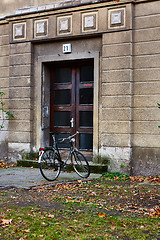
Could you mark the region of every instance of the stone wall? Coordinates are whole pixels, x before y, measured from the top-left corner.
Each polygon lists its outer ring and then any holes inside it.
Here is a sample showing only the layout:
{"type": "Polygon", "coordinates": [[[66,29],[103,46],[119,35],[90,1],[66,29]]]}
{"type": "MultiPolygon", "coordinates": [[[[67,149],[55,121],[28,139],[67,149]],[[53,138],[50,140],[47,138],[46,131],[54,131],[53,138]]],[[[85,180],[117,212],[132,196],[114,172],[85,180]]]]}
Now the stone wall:
{"type": "MultiPolygon", "coordinates": [[[[8,105],[9,87],[9,28],[8,24],[3,23],[5,24],[0,24],[0,90],[1,90],[6,94],[3,96],[3,100],[5,104],[4,109],[8,109],[8,105]]],[[[8,156],[7,151],[8,153],[8,122],[6,119],[4,122],[4,128],[2,129],[0,129],[0,158],[6,157],[8,156]]],[[[1,117],[0,123],[1,125],[2,123],[2,119],[1,117]]],[[[0,115],[1,116],[2,118],[2,115],[0,115]]]]}
{"type": "Polygon", "coordinates": [[[158,127],[160,120],[160,113],[157,107],[157,103],[160,102],[159,96],[160,80],[160,29],[159,20],[160,16],[159,1],[155,1],[132,5],[133,15],[133,25],[131,30],[118,32],[107,33],[103,35],[103,47],[102,70],[102,98],[100,131],[101,141],[101,155],[108,155],[111,159],[111,170],[126,171],[130,169],[132,174],[139,175],[137,174],[148,175],[160,173],[160,152],[159,148],[160,138],[158,127]]]}
{"type": "Polygon", "coordinates": [[[129,31],[124,31],[108,33],[103,35],[103,44],[102,67],[102,82],[101,86],[102,90],[102,94],[101,103],[102,103],[101,110],[100,132],[101,140],[101,147],[100,149],[101,155],[108,155],[111,159],[111,170],[121,170],[120,166],[123,165],[128,166],[130,162],[131,147],[132,109],[132,42],[132,30],[127,30],[129,31]]]}
{"type": "Polygon", "coordinates": [[[155,174],[160,172],[160,152],[159,148],[160,144],[160,136],[158,126],[160,122],[160,112],[157,107],[157,103],[159,103],[160,99],[159,91],[160,87],[160,26],[159,22],[160,18],[160,7],[159,9],[160,1],[152,1],[154,2],[143,3],[135,5],[134,32],[134,101],[134,110],[133,121],[134,119],[133,129],[134,133],[133,138],[133,167],[134,165],[133,173],[140,174],[155,174]]]}
{"type": "Polygon", "coordinates": [[[32,56],[31,43],[20,43],[16,44],[10,44],[10,59],[9,84],[10,86],[9,91],[10,105],[9,103],[10,110],[14,115],[14,119],[10,121],[9,128],[9,135],[8,137],[9,143],[10,159],[14,159],[14,152],[25,150],[25,152],[30,151],[31,147],[32,137],[32,131],[31,127],[33,119],[32,106],[32,90],[33,92],[32,85],[32,56]]]}

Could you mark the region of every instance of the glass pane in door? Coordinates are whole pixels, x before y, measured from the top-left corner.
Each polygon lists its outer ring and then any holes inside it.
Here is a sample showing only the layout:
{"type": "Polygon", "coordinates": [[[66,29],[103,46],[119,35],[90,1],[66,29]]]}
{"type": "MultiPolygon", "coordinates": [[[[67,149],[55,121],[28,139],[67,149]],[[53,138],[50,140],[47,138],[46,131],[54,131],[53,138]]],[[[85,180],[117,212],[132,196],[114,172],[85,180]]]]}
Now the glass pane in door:
{"type": "Polygon", "coordinates": [[[65,89],[61,90],[55,90],[54,93],[54,105],[70,105],[71,101],[71,90],[69,89],[65,89]]]}
{"type": "Polygon", "coordinates": [[[87,66],[81,66],[80,73],[80,82],[89,82],[93,81],[94,77],[93,76],[94,73],[93,68],[93,66],[91,65],[87,66]]]}
{"type": "Polygon", "coordinates": [[[79,99],[80,97],[79,102],[81,104],[93,104],[93,88],[84,88],[80,89],[79,99]]]}
{"type": "Polygon", "coordinates": [[[80,111],[79,115],[80,113],[80,127],[93,127],[93,111],[80,111]]]}
{"type": "Polygon", "coordinates": [[[80,136],[80,141],[79,139],[80,143],[80,149],[85,150],[92,150],[93,148],[93,134],[81,133],[80,136]]]}
{"type": "Polygon", "coordinates": [[[71,76],[72,72],[71,68],[63,67],[65,68],[58,68],[55,70],[54,83],[66,83],[71,82],[71,76]]]}
{"type": "Polygon", "coordinates": [[[54,114],[54,127],[61,127],[65,126],[70,127],[70,112],[68,111],[55,111],[54,114]]]}

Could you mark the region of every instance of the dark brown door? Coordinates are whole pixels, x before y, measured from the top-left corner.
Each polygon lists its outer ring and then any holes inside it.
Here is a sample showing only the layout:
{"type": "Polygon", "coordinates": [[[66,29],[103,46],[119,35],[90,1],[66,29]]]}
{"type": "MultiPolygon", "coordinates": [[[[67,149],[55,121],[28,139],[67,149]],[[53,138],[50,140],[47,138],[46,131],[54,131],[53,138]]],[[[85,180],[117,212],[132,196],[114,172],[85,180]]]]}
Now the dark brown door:
{"type": "Polygon", "coordinates": [[[93,68],[94,70],[93,60],[85,60],[85,61],[62,63],[52,65],[51,76],[51,115],[50,130],[55,133],[57,138],[66,137],[73,134],[78,130],[80,134],[76,138],[76,148],[83,150],[93,150],[93,89],[94,79],[93,68]]]}

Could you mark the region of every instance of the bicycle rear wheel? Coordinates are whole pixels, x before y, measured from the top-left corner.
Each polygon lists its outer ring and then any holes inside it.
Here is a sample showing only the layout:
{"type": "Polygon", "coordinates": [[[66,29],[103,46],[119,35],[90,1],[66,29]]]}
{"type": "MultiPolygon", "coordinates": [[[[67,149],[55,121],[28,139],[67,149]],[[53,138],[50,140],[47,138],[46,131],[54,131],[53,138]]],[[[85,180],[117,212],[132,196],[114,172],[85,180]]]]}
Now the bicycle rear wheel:
{"type": "Polygon", "coordinates": [[[71,156],[73,164],[73,167],[75,171],[80,177],[85,178],[89,177],[90,173],[90,168],[87,160],[82,153],[76,150],[74,151],[73,151],[71,156]]]}
{"type": "Polygon", "coordinates": [[[53,150],[54,149],[45,149],[43,153],[39,164],[40,170],[41,173],[44,178],[49,181],[53,181],[57,179],[60,173],[61,169],[61,165],[59,160],[58,157],[53,150]]]}

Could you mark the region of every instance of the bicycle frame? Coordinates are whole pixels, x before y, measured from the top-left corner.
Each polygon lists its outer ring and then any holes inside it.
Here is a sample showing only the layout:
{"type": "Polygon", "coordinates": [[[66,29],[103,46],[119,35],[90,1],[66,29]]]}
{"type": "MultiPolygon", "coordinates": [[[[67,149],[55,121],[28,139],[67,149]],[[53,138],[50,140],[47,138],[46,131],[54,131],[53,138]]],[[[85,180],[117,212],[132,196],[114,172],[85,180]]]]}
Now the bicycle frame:
{"type": "MultiPolygon", "coordinates": [[[[62,165],[65,166],[69,158],[74,150],[73,143],[74,142],[70,141],[70,149],[65,161],[62,161],[61,155],[59,151],[59,149],[56,142],[55,143],[53,146],[54,151],[55,149],[55,155],[56,153],[62,165]]],[[[72,159],[71,160],[72,162],[72,159]]]]}
{"type": "Polygon", "coordinates": [[[75,140],[74,136],[80,132],[76,132],[74,135],[70,136],[67,138],[58,139],[56,142],[55,137],[56,136],[52,133],[53,142],[53,146],[42,148],[39,149],[39,163],[40,171],[42,175],[45,179],[49,181],[53,181],[57,179],[63,167],[64,172],[66,172],[69,170],[68,166],[71,165],[76,173],[81,177],[83,178],[87,178],[90,174],[90,170],[89,165],[87,160],[82,153],[77,150],[74,144],[75,140]],[[69,141],[70,147],[66,154],[64,153],[65,160],[64,161],[62,160],[63,154],[59,151],[58,144],[58,143],[62,143],[65,141],[69,141]],[[69,163],[67,164],[68,159],[69,163]],[[72,158],[72,154],[74,155],[72,158]]]}
{"type": "MultiPolygon", "coordinates": [[[[40,148],[39,151],[39,156],[38,163],[42,162],[41,161],[41,158],[43,154],[46,149],[52,149],[54,152],[54,154],[57,154],[58,158],[62,165],[63,166],[65,166],[68,160],[71,155],[71,154],[74,150],[73,142],[72,140],[75,135],[79,133],[78,131],[73,135],[68,138],[69,140],[70,138],[70,150],[65,161],[62,161],[61,155],[59,151],[59,149],[57,145],[57,143],[55,139],[55,135],[52,135],[53,141],[53,145],[52,147],[40,148]]],[[[59,141],[59,143],[64,141],[67,139],[63,139],[59,141]]],[[[72,159],[71,160],[72,162],[72,159]]]]}

